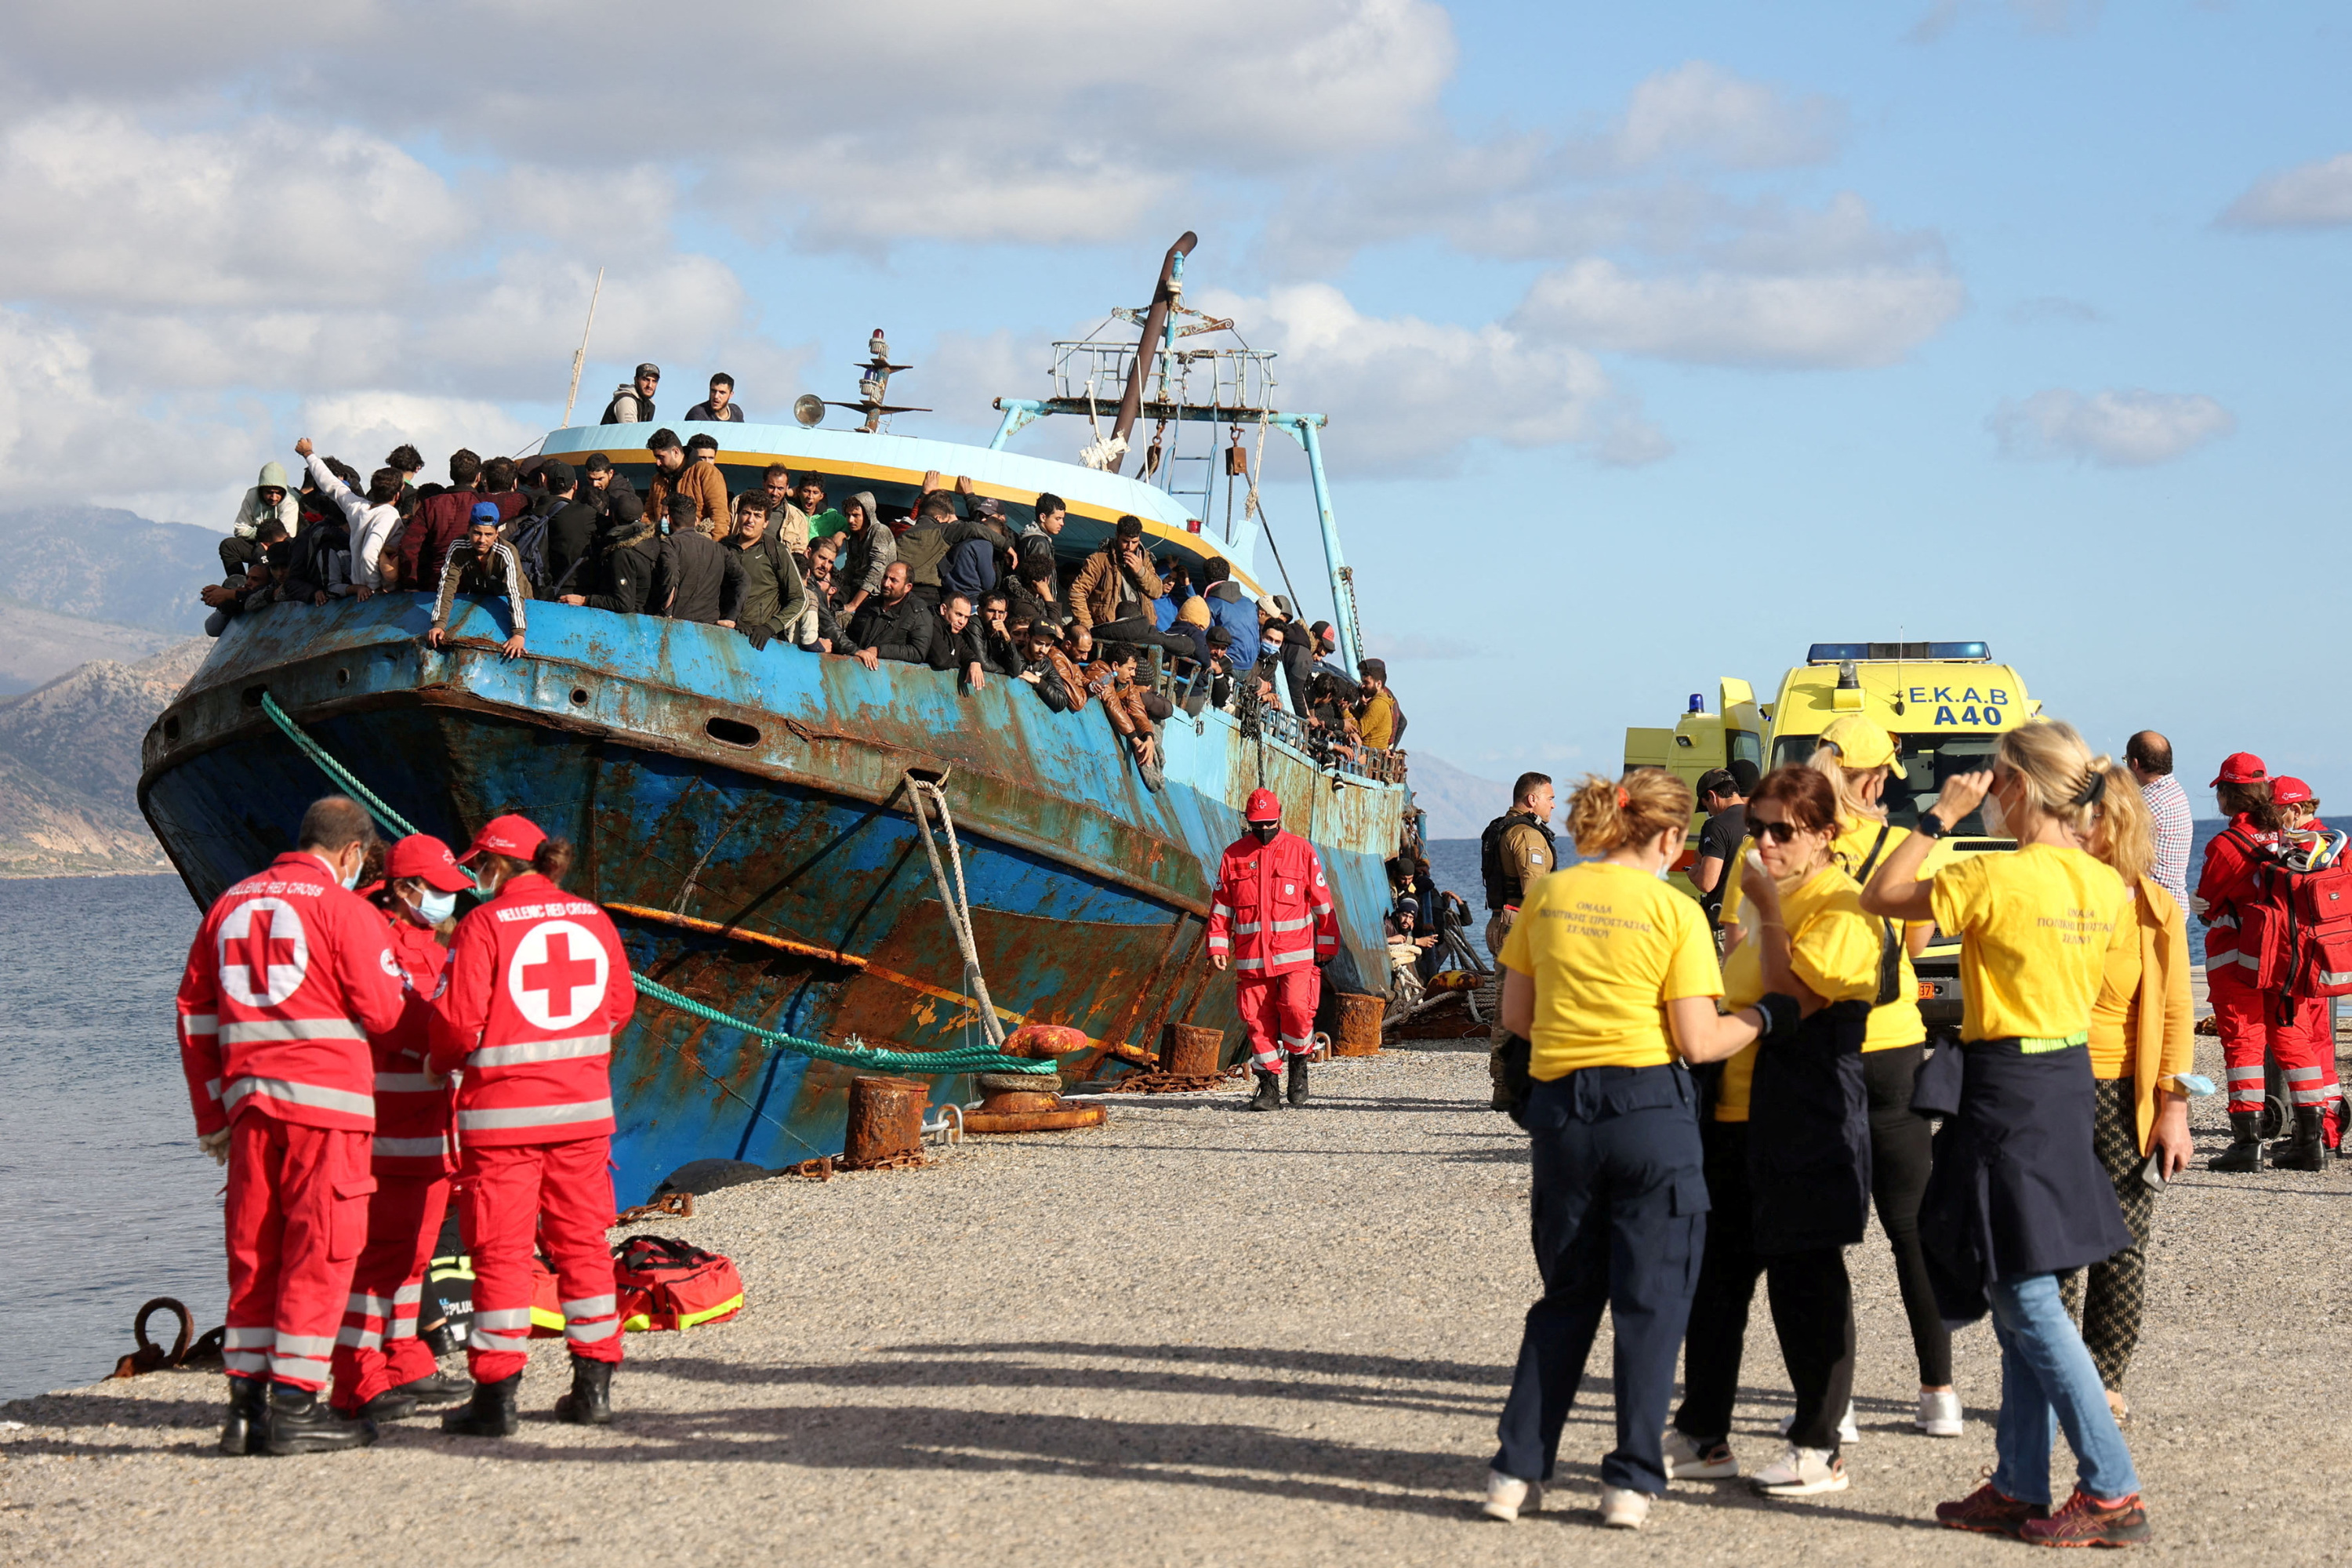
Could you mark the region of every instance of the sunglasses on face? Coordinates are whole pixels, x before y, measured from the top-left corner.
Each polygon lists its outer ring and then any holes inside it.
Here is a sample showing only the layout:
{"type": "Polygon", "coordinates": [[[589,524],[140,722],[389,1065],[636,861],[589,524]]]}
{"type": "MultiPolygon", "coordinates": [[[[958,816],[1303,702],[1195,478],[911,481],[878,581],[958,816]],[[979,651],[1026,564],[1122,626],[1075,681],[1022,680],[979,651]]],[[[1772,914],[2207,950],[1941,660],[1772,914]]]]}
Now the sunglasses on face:
{"type": "Polygon", "coordinates": [[[1787,822],[1767,822],[1750,816],[1747,824],[1748,835],[1760,843],[1788,844],[1802,830],[1796,825],[1787,822]]]}

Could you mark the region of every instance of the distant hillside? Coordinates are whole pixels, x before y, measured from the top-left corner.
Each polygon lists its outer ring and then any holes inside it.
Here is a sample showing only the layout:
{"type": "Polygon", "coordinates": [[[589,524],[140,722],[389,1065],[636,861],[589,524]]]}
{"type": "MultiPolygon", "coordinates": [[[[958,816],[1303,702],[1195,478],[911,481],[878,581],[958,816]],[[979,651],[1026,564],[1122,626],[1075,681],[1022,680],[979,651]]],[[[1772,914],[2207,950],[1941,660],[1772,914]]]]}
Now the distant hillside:
{"type": "Polygon", "coordinates": [[[29,691],[93,659],[131,662],[155,654],[180,640],[176,634],[60,615],[0,594],[0,622],[5,622],[8,636],[0,641],[0,695],[29,691]]]}
{"type": "Polygon", "coordinates": [[[206,611],[195,598],[199,587],[222,576],[216,551],[221,533],[187,524],[152,522],[125,510],[78,506],[55,506],[0,512],[0,593],[61,616],[186,635],[201,631],[206,611]]]}
{"type": "Polygon", "coordinates": [[[0,876],[54,876],[169,870],[168,862],[135,806],[142,736],[155,717],[186,683],[214,645],[200,637],[181,642],[139,663],[93,660],[29,693],[0,701],[0,876]]]}
{"type": "Polygon", "coordinates": [[[1426,837],[1432,839],[1477,837],[1490,821],[1509,807],[1509,785],[1472,775],[1427,752],[1409,752],[1409,780],[1416,804],[1427,814],[1426,837]]]}

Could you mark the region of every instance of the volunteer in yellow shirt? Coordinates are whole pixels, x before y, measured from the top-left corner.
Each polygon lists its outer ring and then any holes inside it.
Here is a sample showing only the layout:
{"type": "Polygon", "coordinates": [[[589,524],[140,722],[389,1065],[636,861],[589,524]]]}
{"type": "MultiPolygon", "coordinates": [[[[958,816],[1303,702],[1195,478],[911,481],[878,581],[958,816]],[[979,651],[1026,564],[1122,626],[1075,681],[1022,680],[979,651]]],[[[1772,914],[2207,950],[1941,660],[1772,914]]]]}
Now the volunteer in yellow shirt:
{"type": "MultiPolygon", "coordinates": [[[[1863,1048],[1864,1079],[1869,1100],[1873,1192],[1879,1218],[1895,1260],[1897,1282],[1918,1366],[1918,1406],[1913,1426],[1927,1436],[1957,1438],[1963,1431],[1962,1407],[1953,1382],[1950,1336],[1936,1303],[1919,1234],[1918,1214],[1932,1163],[1932,1124],[1910,1110],[1916,1081],[1926,1057],[1927,1028],[1918,1005],[1915,961],[1933,933],[1931,921],[1895,927],[1901,939],[1891,945],[1897,970],[1895,997],[1873,1009],[1863,1048]]],[[[1863,884],[1911,833],[1888,822],[1884,795],[1891,779],[1907,779],[1895,739],[1874,720],[1849,714],[1828,725],[1810,763],[1828,776],[1840,795],[1840,831],[1835,851],[1839,866],[1863,884]]],[[[1921,875],[1931,876],[1941,861],[1931,853],[1921,875]]]]}
{"type": "Polygon", "coordinates": [[[2079,847],[2108,788],[2110,759],[2093,756],[2071,725],[2037,721],[2003,732],[1992,770],[1949,778],[1914,837],[1894,850],[1863,892],[1865,910],[1898,921],[1928,919],[1960,938],[1964,1012],[1958,1075],[1943,1073],[1944,1052],[1921,1074],[1917,1102],[1946,1114],[1921,1216],[1938,1303],[1947,1320],[1967,1321],[1990,1311],[2002,1355],[2002,1398],[1996,1430],[1997,1464],[1989,1481],[1967,1498],[1937,1507],[1945,1525],[2060,1545],[2122,1545],[2147,1538],[2137,1473],[2092,1360],[2061,1300],[2059,1273],[2103,1261],[2132,1242],[2093,1147],[2095,1094],[2088,1048],[2092,1008],[2103,984],[2109,949],[2138,942],[2131,899],[2117,873],[2079,847]],[[1931,843],[1981,805],[1988,830],[2017,840],[2017,851],[1958,857],[1926,884],[1917,879],[1931,843]],[[2053,1414],[2077,1458],[2077,1485],[2066,1504],[2051,1510],[2049,1471],[2053,1414]]]}
{"type": "Polygon", "coordinates": [[[1835,862],[1839,800],[1828,777],[1808,766],[1783,766],[1761,779],[1747,804],[1747,824],[1761,869],[1747,859],[1746,936],[1724,962],[1725,1003],[1736,1010],[1775,992],[1798,1001],[1801,1024],[1744,1048],[1726,1063],[1710,1120],[1701,1124],[1711,1216],[1685,1350],[1685,1398],[1664,1447],[1675,1478],[1721,1479],[1739,1473],[1727,1440],[1756,1277],[1767,1274],[1774,1324],[1797,1395],[1786,1454],[1751,1479],[1765,1495],[1804,1496],[1847,1488],[1838,1426],[1851,1398],[1853,1362],[1853,1301],[1842,1248],[1862,1238],[1869,1208],[1867,1110],[1860,1054],[1871,1005],[1881,986],[1882,924],[1863,914],[1857,885],[1835,862]]]}
{"type": "Polygon", "coordinates": [[[2139,1338],[2145,1300],[2146,1253],[2158,1192],[2141,1175],[2150,1157],[2167,1182],[2187,1164],[2191,1147],[2185,1095],[2176,1078],[2193,1069],[2194,1015],[2186,915],[2169,892],[2147,875],[2154,858],[2151,820],[2136,778],[2126,767],[2112,767],[2087,847],[2125,879],[2133,901],[2133,941],[2107,949],[2102,987],[2092,1011],[2088,1048],[2096,1095],[2094,1131],[2095,1154],[2111,1180],[2133,1245],[2063,1280],[2064,1296],[2100,1375],[2108,1403],[2122,1421],[2129,1409],[2121,1390],[2139,1338]]]}
{"type": "Polygon", "coordinates": [[[1567,823],[1580,852],[1596,858],[1542,878],[1525,898],[1502,952],[1501,1023],[1531,1043],[1526,1125],[1532,1142],[1532,1237],[1545,1294],[1529,1309],[1484,1506],[1490,1516],[1512,1520],[1552,1473],[1559,1437],[1604,1308],[1611,1311],[1614,1338],[1616,1444],[1601,1464],[1602,1523],[1637,1529],[1667,1478],[1660,1442],[1704,1238],[1707,1204],[1689,1063],[1722,1060],[1766,1031],[1766,1019],[1795,1011],[1784,996],[1723,1016],[1711,931],[1696,904],[1660,879],[1682,849],[1694,799],[1688,785],[1660,769],[1633,769],[1617,782],[1589,775],[1572,795],[1567,823]]]}

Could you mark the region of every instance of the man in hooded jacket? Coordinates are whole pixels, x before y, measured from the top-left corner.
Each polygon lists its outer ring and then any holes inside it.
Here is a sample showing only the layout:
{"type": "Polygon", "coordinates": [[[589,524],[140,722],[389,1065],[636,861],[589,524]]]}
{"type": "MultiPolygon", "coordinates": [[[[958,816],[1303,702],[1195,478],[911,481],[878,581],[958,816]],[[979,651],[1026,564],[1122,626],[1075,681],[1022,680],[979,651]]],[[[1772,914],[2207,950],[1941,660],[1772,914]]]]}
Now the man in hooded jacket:
{"type": "Polygon", "coordinates": [[[263,558],[263,547],[257,537],[263,522],[273,520],[282,523],[290,538],[299,532],[300,509],[282,464],[273,460],[261,466],[256,485],[247,490],[239,504],[229,535],[219,542],[218,554],[225,572],[232,575],[245,574],[263,558]]]}

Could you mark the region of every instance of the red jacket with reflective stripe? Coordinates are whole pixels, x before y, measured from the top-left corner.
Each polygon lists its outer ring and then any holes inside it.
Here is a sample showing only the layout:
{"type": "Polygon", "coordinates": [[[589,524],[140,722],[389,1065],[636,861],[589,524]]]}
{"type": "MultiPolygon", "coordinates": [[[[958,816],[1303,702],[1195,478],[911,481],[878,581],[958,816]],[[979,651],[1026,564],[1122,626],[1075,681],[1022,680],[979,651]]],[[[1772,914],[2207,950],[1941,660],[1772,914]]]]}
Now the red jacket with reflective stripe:
{"type": "Polygon", "coordinates": [[[1265,846],[1248,833],[1227,847],[1222,858],[1207,933],[1207,948],[1213,955],[1230,952],[1235,970],[1245,975],[1275,973],[1314,965],[1338,955],[1339,928],[1329,889],[1315,849],[1304,839],[1284,831],[1265,846]]]}
{"type": "Polygon", "coordinates": [[[392,954],[404,977],[404,1007],[399,1020],[391,1029],[371,1033],[376,1108],[372,1171],[378,1175],[432,1176],[455,1169],[455,1151],[451,1139],[454,1086],[445,1078],[436,1088],[426,1081],[432,1008],[446,984],[449,954],[431,931],[394,912],[390,918],[389,940],[392,954]]]}
{"type": "Polygon", "coordinates": [[[2267,862],[2245,843],[2246,838],[2263,847],[2275,842],[2278,835],[2262,830],[2242,813],[2207,844],[2195,894],[2205,904],[2201,916],[2208,928],[2205,943],[2209,975],[2228,973],[2252,984],[2261,954],[2251,952],[2241,962],[2241,918],[2243,908],[2263,901],[2262,873],[2267,862]]]}
{"type": "Polygon", "coordinates": [[[192,943],[176,1005],[183,1059],[200,1135],[216,1131],[250,1107],[293,1124],[367,1132],[375,1125],[369,1032],[394,1027],[401,1016],[402,990],[380,911],[339,885],[322,858],[296,851],[279,856],[268,869],[232,887],[211,907],[192,943]]]}
{"type": "Polygon", "coordinates": [[[435,1011],[430,1063],[436,1071],[466,1070],[457,1100],[457,1128],[460,1145],[554,1143],[608,1134],[614,1129],[608,1075],[611,1038],[634,1015],[635,990],[616,931],[602,908],[566,892],[542,876],[529,871],[511,878],[495,897],[460,921],[452,946],[448,985],[435,1011]]]}

